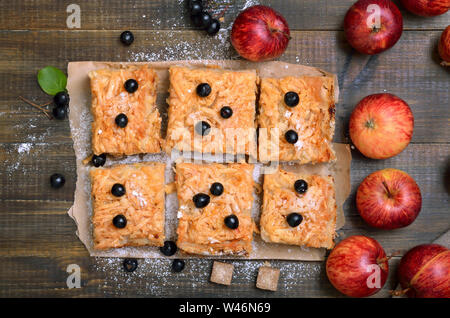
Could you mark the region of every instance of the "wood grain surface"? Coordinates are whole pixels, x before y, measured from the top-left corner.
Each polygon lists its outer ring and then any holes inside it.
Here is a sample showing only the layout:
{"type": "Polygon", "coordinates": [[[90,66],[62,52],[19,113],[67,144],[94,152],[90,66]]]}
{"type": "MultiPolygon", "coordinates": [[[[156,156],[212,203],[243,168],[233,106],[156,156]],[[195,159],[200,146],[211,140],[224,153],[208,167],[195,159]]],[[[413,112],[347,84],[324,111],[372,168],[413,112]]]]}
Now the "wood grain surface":
{"type": "MultiPolygon", "coordinates": [[[[131,274],[123,272],[120,259],[90,258],[75,234],[76,226],[66,213],[72,204],[75,182],[75,160],[68,121],[49,120],[41,113],[18,99],[19,94],[40,104],[51,100],[37,87],[36,74],[41,67],[52,65],[65,70],[69,61],[93,60],[114,61],[143,61],[189,59],[237,59],[238,55],[229,44],[229,28],[241,9],[258,1],[208,1],[208,7],[217,17],[224,13],[223,29],[213,38],[191,26],[184,1],[135,1],[75,1],[81,8],[81,29],[66,29],[67,1],[0,1],[0,183],[0,210],[2,229],[0,233],[0,297],[22,296],[91,297],[117,296],[278,297],[342,297],[326,279],[323,262],[299,262],[271,261],[272,265],[281,269],[279,288],[275,293],[255,289],[257,269],[264,263],[257,261],[236,260],[232,286],[226,287],[208,283],[212,261],[207,259],[189,260],[183,273],[171,273],[169,260],[142,260],[137,271],[131,274]],[[68,264],[79,264],[82,275],[82,289],[67,289],[68,264]],[[49,187],[49,176],[56,171],[66,176],[66,185],[57,191],[49,187]],[[123,29],[132,29],[137,40],[129,47],[123,47],[117,39],[123,29]]],[[[338,75],[341,94],[336,116],[337,120],[335,142],[348,142],[347,123],[352,109],[361,98],[371,93],[388,92],[398,95],[410,104],[415,117],[415,128],[412,142],[404,152],[394,158],[378,161],[366,159],[354,149],[351,175],[352,181],[352,194],[345,204],[346,224],[339,232],[339,239],[356,234],[368,235],[377,239],[390,254],[400,255],[413,246],[432,241],[450,228],[448,212],[450,191],[450,119],[449,112],[450,70],[440,66],[436,48],[440,33],[450,22],[450,14],[428,19],[414,16],[401,9],[404,19],[405,30],[399,42],[391,50],[371,58],[357,53],[346,43],[342,30],[342,22],[346,11],[354,1],[300,0],[281,1],[259,1],[273,7],[285,16],[292,30],[292,39],[286,52],[279,60],[323,68],[338,75]],[[391,231],[382,231],[369,228],[358,215],[354,199],[357,186],[371,172],[388,167],[402,169],[410,174],[420,186],[423,197],[422,211],[416,221],[407,228],[391,231]]],[[[395,269],[399,259],[399,255],[391,260],[390,280],[376,297],[387,297],[396,284],[395,269]]]]}

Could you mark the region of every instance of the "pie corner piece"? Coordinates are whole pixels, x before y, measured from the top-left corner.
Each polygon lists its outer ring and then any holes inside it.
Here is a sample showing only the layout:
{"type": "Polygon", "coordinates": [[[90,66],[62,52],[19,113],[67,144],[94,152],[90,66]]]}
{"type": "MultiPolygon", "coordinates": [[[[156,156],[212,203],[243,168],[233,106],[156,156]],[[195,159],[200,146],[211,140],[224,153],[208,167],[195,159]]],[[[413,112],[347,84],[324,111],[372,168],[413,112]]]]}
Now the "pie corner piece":
{"type": "Polygon", "coordinates": [[[334,181],[332,176],[327,176],[300,174],[289,172],[279,169],[276,173],[264,175],[263,192],[263,203],[260,224],[261,237],[264,241],[278,243],[301,246],[331,249],[334,245],[337,208],[335,200],[335,196],[334,181]],[[291,226],[287,221],[287,216],[294,212],[301,215],[302,220],[300,224],[296,226],[291,226]],[[306,192],[300,194],[295,189],[294,185],[297,180],[303,180],[307,183],[307,188],[306,192]]]}
{"type": "Polygon", "coordinates": [[[253,165],[247,164],[207,164],[180,163],[176,165],[176,175],[175,179],[179,204],[177,235],[177,246],[187,254],[248,256],[251,252],[254,227],[254,223],[251,216],[251,209],[253,201],[253,165]],[[194,196],[201,193],[209,195],[209,203],[203,207],[196,207],[193,200],[194,196]],[[238,228],[233,229],[226,226],[224,219],[231,215],[236,216],[239,222],[238,228]],[[223,193],[217,196],[210,193],[211,185],[217,182],[223,184],[223,193]]]}
{"type": "Polygon", "coordinates": [[[231,285],[232,277],[233,275],[234,265],[232,264],[222,262],[214,261],[213,264],[212,273],[211,271],[210,281],[217,284],[226,285],[231,285]]]}
{"type": "Polygon", "coordinates": [[[278,269],[267,266],[261,266],[258,271],[256,286],[257,288],[265,290],[273,291],[277,291],[278,287],[278,283],[280,274],[280,270],[278,269]]]}
{"type": "Polygon", "coordinates": [[[165,238],[164,229],[165,216],[164,207],[165,203],[164,186],[164,175],[165,165],[161,163],[143,163],[139,164],[119,165],[109,168],[95,168],[90,171],[92,188],[93,211],[92,215],[94,248],[100,250],[130,246],[162,246],[165,238]],[[125,189],[125,193],[119,197],[112,194],[112,187],[116,184],[121,184],[125,189]],[[113,224],[113,220],[118,215],[125,216],[126,222],[125,227],[117,227],[113,224]]]}
{"type": "Polygon", "coordinates": [[[218,68],[195,68],[174,66],[169,68],[169,78],[170,84],[167,102],[169,106],[168,111],[168,125],[165,150],[168,154],[173,150],[192,152],[218,154],[249,155],[255,158],[257,154],[255,112],[258,76],[255,70],[229,70],[218,68]],[[203,96],[196,91],[200,84],[207,84],[209,92],[203,96]],[[202,122],[206,123],[203,136],[201,126],[202,122]]]}
{"type": "Polygon", "coordinates": [[[92,149],[94,154],[99,155],[105,153],[118,156],[145,153],[159,153],[161,149],[161,118],[156,105],[156,96],[157,76],[154,70],[145,65],[141,66],[131,66],[114,69],[102,69],[89,72],[92,100],[91,112],[93,116],[92,131],[92,149]],[[138,84],[137,90],[131,93],[125,89],[125,82],[130,79],[134,79],[138,84]],[[116,117],[121,114],[125,115],[127,119],[126,127],[120,127],[116,123],[116,117]]]}
{"type": "Polygon", "coordinates": [[[302,164],[328,162],[336,160],[335,154],[332,148],[332,142],[335,126],[335,107],[334,78],[327,76],[309,76],[291,77],[280,78],[262,78],[259,101],[260,105],[260,112],[258,119],[260,130],[259,157],[261,161],[295,161],[302,164]],[[290,93],[292,98],[288,105],[285,99],[287,93],[290,93]],[[289,142],[286,136],[288,130],[290,135],[289,142]],[[268,130],[264,135],[261,128],[268,130]]]}

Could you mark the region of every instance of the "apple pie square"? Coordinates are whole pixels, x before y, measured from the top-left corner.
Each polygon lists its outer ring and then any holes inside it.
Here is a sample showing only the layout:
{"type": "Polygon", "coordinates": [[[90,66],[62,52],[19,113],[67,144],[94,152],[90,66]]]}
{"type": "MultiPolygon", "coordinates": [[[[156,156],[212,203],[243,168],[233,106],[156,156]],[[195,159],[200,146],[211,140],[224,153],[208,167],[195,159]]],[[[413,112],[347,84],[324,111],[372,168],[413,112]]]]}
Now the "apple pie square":
{"type": "Polygon", "coordinates": [[[251,216],[254,183],[252,175],[254,165],[244,164],[205,164],[177,163],[176,168],[176,176],[175,180],[179,204],[177,233],[178,237],[177,246],[185,252],[194,254],[213,255],[224,255],[228,254],[245,255],[250,254],[254,228],[254,223],[251,216]]]}
{"type": "Polygon", "coordinates": [[[145,153],[159,153],[161,149],[161,138],[160,134],[161,120],[159,112],[156,106],[156,94],[157,76],[155,71],[144,65],[139,67],[134,66],[117,69],[102,69],[89,72],[92,97],[92,106],[91,111],[93,115],[92,134],[92,142],[93,154],[98,155],[105,153],[118,156],[145,153]]]}
{"type": "Polygon", "coordinates": [[[168,113],[169,118],[166,142],[166,152],[170,153],[174,149],[185,152],[192,152],[216,154],[249,155],[256,158],[256,126],[255,122],[257,82],[258,78],[255,70],[235,71],[216,68],[203,68],[171,67],[169,71],[170,77],[169,97],[167,101],[169,106],[168,113]]]}
{"type": "Polygon", "coordinates": [[[335,125],[334,83],[333,77],[321,76],[302,76],[302,77],[264,78],[261,81],[258,122],[260,127],[259,138],[259,159],[264,162],[269,161],[295,161],[301,164],[327,162],[335,160],[335,155],[331,143],[333,138],[335,125]]]}
{"type": "Polygon", "coordinates": [[[164,180],[165,165],[158,163],[143,163],[137,164],[118,165],[110,168],[98,168],[90,170],[92,188],[93,210],[93,225],[94,247],[98,249],[105,249],[129,246],[162,246],[164,242],[164,228],[165,216],[164,207],[165,203],[164,180]]]}
{"type": "Polygon", "coordinates": [[[264,175],[263,188],[263,204],[260,225],[261,236],[264,241],[278,243],[330,249],[334,246],[336,215],[337,206],[335,200],[334,180],[332,176],[309,175],[292,173],[279,169],[276,173],[264,175]]]}

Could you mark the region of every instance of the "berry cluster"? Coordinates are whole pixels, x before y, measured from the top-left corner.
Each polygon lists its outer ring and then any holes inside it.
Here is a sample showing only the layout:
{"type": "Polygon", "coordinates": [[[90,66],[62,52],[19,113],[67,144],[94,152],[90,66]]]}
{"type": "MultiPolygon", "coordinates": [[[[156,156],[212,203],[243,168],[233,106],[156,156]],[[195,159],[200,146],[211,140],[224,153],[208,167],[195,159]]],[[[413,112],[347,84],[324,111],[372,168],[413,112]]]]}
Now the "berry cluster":
{"type": "Polygon", "coordinates": [[[189,0],[189,8],[191,16],[191,20],[196,27],[200,27],[206,31],[210,35],[215,35],[220,29],[220,22],[216,19],[212,18],[210,14],[204,10],[203,6],[202,1],[196,0],[189,0]]]}

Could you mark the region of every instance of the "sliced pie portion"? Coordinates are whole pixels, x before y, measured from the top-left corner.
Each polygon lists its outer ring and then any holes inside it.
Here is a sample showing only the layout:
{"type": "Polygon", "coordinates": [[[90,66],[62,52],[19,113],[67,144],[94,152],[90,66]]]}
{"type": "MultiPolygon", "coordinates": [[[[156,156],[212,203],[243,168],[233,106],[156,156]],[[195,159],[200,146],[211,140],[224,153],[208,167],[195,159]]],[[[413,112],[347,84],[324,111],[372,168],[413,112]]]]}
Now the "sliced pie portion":
{"type": "Polygon", "coordinates": [[[261,161],[297,161],[301,164],[327,162],[335,160],[335,154],[331,145],[334,133],[335,123],[334,82],[333,77],[319,76],[302,76],[304,77],[266,78],[261,79],[261,90],[259,102],[259,113],[258,122],[260,127],[259,140],[259,157],[261,161]]]}
{"type": "Polygon", "coordinates": [[[164,173],[165,165],[158,163],[143,163],[128,165],[118,165],[111,168],[99,168],[91,170],[93,209],[93,225],[94,245],[95,249],[104,249],[128,246],[162,246],[164,242],[164,223],[165,219],[164,204],[165,200],[164,185],[164,173]]]}
{"type": "Polygon", "coordinates": [[[202,164],[180,163],[176,165],[176,185],[179,204],[177,233],[178,237],[177,245],[183,252],[208,255],[224,255],[228,254],[245,255],[250,254],[254,228],[254,223],[251,216],[251,209],[253,201],[253,193],[254,183],[252,175],[253,166],[248,164],[202,164]]]}
{"type": "Polygon", "coordinates": [[[118,156],[145,153],[159,153],[161,149],[161,138],[160,134],[161,120],[159,112],[156,106],[156,89],[157,77],[155,71],[144,65],[139,67],[135,66],[117,69],[103,69],[89,72],[92,96],[92,106],[91,110],[93,115],[92,134],[92,146],[94,154],[98,155],[105,153],[118,156]]]}
{"type": "Polygon", "coordinates": [[[168,114],[169,118],[166,142],[166,152],[170,154],[173,149],[186,152],[208,153],[215,154],[250,155],[256,158],[256,127],[255,123],[257,82],[258,78],[255,70],[243,71],[234,71],[215,68],[203,68],[171,67],[169,71],[170,75],[170,86],[169,91],[170,95],[167,101],[169,107],[168,114]]]}
{"type": "Polygon", "coordinates": [[[275,174],[268,174],[264,176],[262,213],[260,221],[261,236],[265,241],[270,242],[304,246],[318,248],[322,247],[330,249],[334,246],[336,215],[337,207],[335,201],[334,181],[332,176],[326,176],[299,174],[284,171],[280,169],[275,174]]]}

